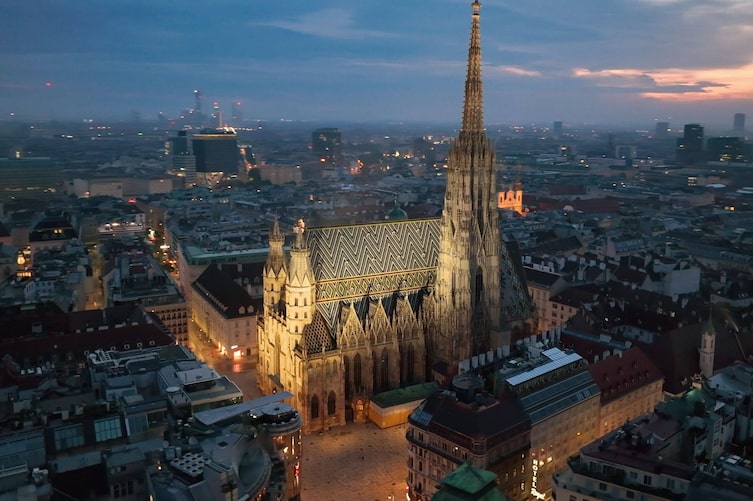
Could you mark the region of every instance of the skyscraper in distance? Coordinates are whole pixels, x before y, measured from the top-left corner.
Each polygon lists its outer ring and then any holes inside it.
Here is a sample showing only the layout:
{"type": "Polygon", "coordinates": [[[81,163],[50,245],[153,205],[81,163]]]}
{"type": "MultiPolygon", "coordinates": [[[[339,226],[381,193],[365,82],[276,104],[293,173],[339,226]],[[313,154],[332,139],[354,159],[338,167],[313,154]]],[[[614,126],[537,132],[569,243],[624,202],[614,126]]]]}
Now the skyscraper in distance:
{"type": "Polygon", "coordinates": [[[704,160],[704,153],[703,149],[704,143],[704,128],[699,124],[685,124],[683,137],[677,139],[676,160],[681,163],[694,163],[704,160]]]}
{"type": "Polygon", "coordinates": [[[669,126],[669,122],[663,121],[659,121],[661,122],[656,122],[655,126],[655,130],[654,137],[657,138],[665,138],[669,136],[670,129],[669,126]]]}
{"type": "Polygon", "coordinates": [[[237,127],[241,125],[243,119],[242,115],[241,102],[239,101],[233,101],[231,108],[231,112],[232,126],[237,127]]]}
{"type": "Polygon", "coordinates": [[[563,122],[561,121],[556,121],[553,123],[553,127],[552,134],[555,139],[560,138],[562,135],[563,122]]]}
{"type": "Polygon", "coordinates": [[[192,137],[192,148],[196,161],[197,183],[210,185],[228,175],[237,174],[239,169],[240,153],[236,134],[234,130],[229,128],[220,128],[216,129],[203,129],[192,137]]]}
{"type": "Polygon", "coordinates": [[[745,119],[746,117],[744,113],[737,113],[734,115],[733,126],[733,131],[737,136],[741,137],[745,136],[745,119]]]}

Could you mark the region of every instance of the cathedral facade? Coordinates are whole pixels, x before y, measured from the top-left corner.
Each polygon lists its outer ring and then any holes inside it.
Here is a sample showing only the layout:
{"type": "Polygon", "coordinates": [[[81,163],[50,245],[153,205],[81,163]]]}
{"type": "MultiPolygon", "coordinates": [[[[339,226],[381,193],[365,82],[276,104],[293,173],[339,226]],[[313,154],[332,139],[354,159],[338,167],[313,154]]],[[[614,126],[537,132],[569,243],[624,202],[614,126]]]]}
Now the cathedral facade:
{"type": "Polygon", "coordinates": [[[270,249],[264,272],[264,311],[258,323],[258,384],[265,394],[284,389],[293,394],[291,403],[303,414],[305,434],[344,423],[348,419],[359,419],[372,394],[433,379],[449,378],[457,372],[458,362],[488,349],[509,344],[512,332],[523,327],[532,310],[521,268],[500,236],[497,205],[495,148],[483,126],[479,2],[474,2],[463,112],[462,129],[450,150],[443,212],[440,218],[397,221],[307,229],[302,220],[295,227],[289,253],[284,252],[285,238],[276,222],[270,234],[270,249]]]}

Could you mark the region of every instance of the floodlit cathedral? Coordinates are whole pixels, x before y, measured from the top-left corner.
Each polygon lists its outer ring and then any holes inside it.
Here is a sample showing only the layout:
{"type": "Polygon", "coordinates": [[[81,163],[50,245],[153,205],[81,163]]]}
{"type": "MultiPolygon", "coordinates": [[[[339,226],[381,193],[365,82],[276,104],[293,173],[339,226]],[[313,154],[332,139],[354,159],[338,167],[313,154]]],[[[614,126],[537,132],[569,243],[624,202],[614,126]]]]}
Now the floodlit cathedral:
{"type": "Polygon", "coordinates": [[[276,221],[269,236],[270,250],[264,270],[264,312],[258,323],[259,362],[258,383],[265,395],[284,388],[293,395],[291,403],[304,415],[304,433],[346,423],[346,419],[359,418],[369,397],[383,391],[430,380],[451,377],[458,369],[458,362],[486,350],[509,344],[531,315],[532,310],[518,258],[512,257],[499,232],[494,144],[487,137],[483,121],[479,1],[475,1],[473,9],[462,124],[459,136],[450,149],[443,213],[440,219],[399,220],[357,225],[311,228],[298,221],[288,256],[284,250],[285,238],[276,221]]]}

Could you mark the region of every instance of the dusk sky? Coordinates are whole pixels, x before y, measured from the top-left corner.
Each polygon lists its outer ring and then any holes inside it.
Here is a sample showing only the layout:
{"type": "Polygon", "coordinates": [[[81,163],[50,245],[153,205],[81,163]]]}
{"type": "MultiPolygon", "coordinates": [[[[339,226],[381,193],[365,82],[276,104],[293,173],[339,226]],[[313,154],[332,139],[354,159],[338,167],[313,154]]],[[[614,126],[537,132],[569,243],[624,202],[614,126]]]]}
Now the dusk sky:
{"type": "MultiPolygon", "coordinates": [[[[193,105],[193,89],[202,91],[206,112],[216,100],[228,116],[232,100],[241,102],[245,119],[459,122],[472,7],[469,0],[260,1],[256,0],[167,1],[153,0],[5,0],[0,9],[0,121],[14,113],[21,119],[127,118],[133,110],[152,120],[160,110],[172,118],[193,105]]],[[[656,118],[677,125],[688,121],[731,127],[733,112],[743,112],[753,119],[753,0],[485,0],[481,12],[486,122],[550,121],[641,124],[650,127],[656,118]]]]}

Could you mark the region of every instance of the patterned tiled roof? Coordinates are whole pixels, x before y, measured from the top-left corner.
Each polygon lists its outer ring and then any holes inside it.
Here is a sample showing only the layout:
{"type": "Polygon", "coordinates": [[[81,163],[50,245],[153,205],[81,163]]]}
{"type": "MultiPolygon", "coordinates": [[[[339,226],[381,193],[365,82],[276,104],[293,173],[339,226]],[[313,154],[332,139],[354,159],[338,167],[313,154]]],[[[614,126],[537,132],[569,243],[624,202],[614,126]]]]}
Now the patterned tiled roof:
{"type": "Polygon", "coordinates": [[[305,326],[303,332],[303,341],[307,352],[312,353],[327,351],[335,347],[335,341],[324,317],[320,312],[316,312],[311,323],[305,326]]]}
{"type": "Polygon", "coordinates": [[[419,219],[355,225],[314,228],[307,231],[307,243],[311,252],[311,260],[317,281],[340,280],[344,278],[390,274],[436,267],[437,263],[440,219],[419,219]]]}
{"type": "Polygon", "coordinates": [[[358,302],[367,297],[388,297],[398,290],[405,293],[418,291],[433,283],[437,264],[439,235],[439,219],[420,219],[355,225],[313,228],[306,232],[307,244],[311,253],[311,261],[316,281],[316,295],[319,308],[330,323],[334,320],[340,301],[358,302]]]}

